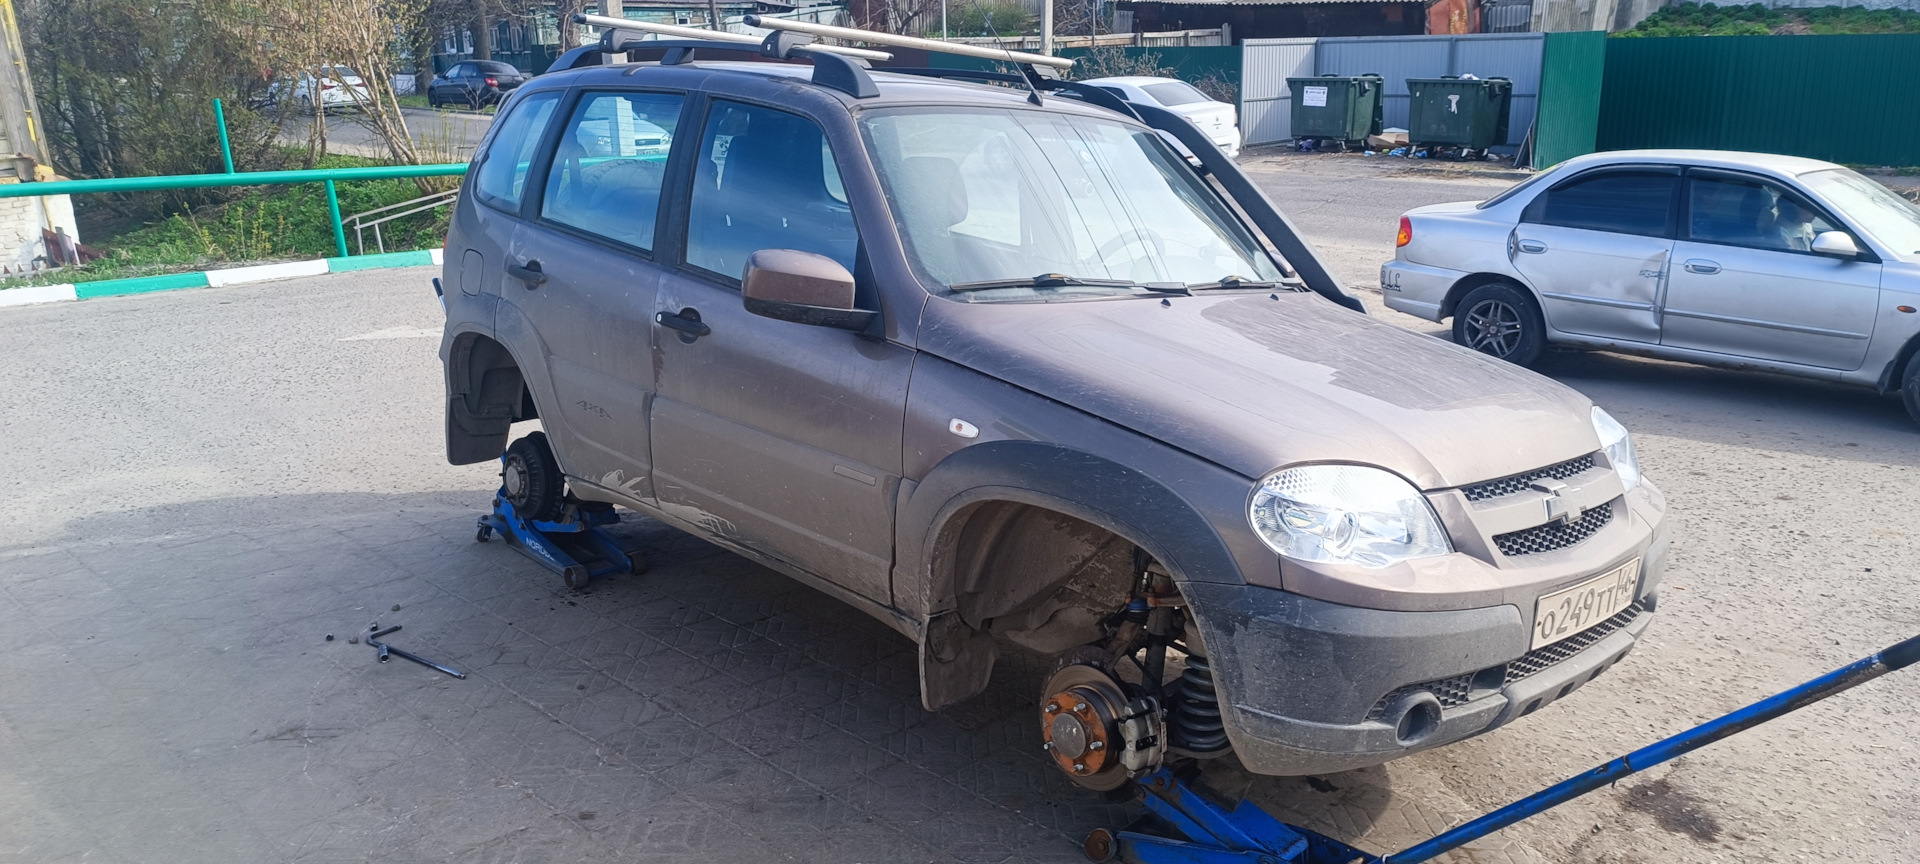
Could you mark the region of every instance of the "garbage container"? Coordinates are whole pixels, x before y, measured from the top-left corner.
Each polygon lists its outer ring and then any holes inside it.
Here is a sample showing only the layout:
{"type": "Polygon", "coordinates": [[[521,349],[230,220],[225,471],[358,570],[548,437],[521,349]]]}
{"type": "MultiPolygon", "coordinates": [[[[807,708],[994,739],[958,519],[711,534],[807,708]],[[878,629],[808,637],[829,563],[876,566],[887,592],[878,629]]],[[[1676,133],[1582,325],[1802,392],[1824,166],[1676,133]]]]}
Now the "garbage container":
{"type": "Polygon", "coordinates": [[[1381,99],[1383,79],[1379,75],[1367,74],[1359,76],[1323,76],[1287,79],[1291,94],[1291,129],[1294,139],[1329,139],[1344,143],[1363,141],[1369,134],[1378,134],[1382,127],[1381,99]]]}
{"type": "Polygon", "coordinates": [[[1441,78],[1409,78],[1406,83],[1410,97],[1409,138],[1413,146],[1451,146],[1484,153],[1490,146],[1506,143],[1509,129],[1509,106],[1513,83],[1505,78],[1468,79],[1445,77],[1441,78]]]}

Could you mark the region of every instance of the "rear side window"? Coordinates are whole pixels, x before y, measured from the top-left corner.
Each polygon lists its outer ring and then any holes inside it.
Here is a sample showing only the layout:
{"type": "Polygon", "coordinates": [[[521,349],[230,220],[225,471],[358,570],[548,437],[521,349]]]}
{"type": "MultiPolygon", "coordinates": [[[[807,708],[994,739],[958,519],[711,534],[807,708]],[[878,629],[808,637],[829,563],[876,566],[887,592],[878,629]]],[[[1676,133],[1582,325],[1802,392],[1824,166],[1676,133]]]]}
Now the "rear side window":
{"type": "Polygon", "coordinates": [[[697,164],[689,215],[686,262],[729,278],[740,278],[747,256],[762,249],[792,249],[824,255],[853,270],[859,240],[841,180],[822,129],[804,117],[768,108],[715,101],[705,129],[697,164]]]}
{"type": "Polygon", "coordinates": [[[1176,81],[1144,85],[1140,88],[1161,104],[1168,107],[1210,101],[1210,97],[1184,82],[1176,81]]]}
{"type": "Polygon", "coordinates": [[[684,99],[676,94],[622,92],[584,94],[562,132],[546,185],[542,212],[543,218],[644,250],[653,249],[656,219],[667,159],[684,99]]]}
{"type": "Polygon", "coordinates": [[[1523,221],[1580,229],[1653,236],[1671,236],[1674,193],[1679,180],[1677,173],[1630,171],[1618,171],[1575,179],[1567,184],[1553,188],[1529,205],[1523,221]]]}
{"type": "Polygon", "coordinates": [[[473,190],[479,200],[491,206],[511,212],[519,210],[527,177],[535,151],[546,130],[558,102],[560,91],[546,91],[529,96],[518,104],[507,117],[498,122],[498,128],[481,161],[473,183],[473,190]]]}

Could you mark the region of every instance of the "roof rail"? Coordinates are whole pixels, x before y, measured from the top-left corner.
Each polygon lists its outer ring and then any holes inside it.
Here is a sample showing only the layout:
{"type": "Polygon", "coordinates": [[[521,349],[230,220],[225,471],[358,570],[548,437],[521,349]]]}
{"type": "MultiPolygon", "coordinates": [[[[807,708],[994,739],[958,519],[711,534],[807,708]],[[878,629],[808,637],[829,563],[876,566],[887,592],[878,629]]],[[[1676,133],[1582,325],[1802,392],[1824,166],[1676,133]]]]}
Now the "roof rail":
{"type": "Polygon", "coordinates": [[[748,26],[807,34],[812,36],[923,50],[936,53],[943,53],[1064,70],[1072,67],[1075,61],[1066,58],[974,46],[930,39],[756,15],[746,15],[744,21],[748,26]]]}
{"type": "MultiPolygon", "coordinates": [[[[574,14],[571,19],[576,23],[604,28],[610,31],[622,30],[695,40],[732,43],[745,46],[759,46],[766,43],[762,38],[744,34],[587,14],[574,14]]],[[[806,53],[821,52],[872,61],[889,61],[893,55],[886,52],[840,46],[809,44],[791,44],[789,50],[806,53]]],[[[611,52],[630,50],[616,38],[608,39],[603,38],[603,45],[611,52]]]]}

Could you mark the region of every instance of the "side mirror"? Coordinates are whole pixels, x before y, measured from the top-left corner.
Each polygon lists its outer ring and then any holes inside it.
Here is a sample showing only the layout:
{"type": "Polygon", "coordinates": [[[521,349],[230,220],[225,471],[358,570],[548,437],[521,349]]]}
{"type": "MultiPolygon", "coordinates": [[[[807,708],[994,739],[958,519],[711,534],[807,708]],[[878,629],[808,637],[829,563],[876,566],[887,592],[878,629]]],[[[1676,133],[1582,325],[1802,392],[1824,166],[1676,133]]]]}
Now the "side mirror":
{"type": "Polygon", "coordinates": [[[1811,244],[1811,251],[1818,254],[1852,258],[1860,255],[1860,251],[1853,238],[1844,231],[1825,231],[1816,235],[1811,244]]]}
{"type": "Polygon", "coordinates": [[[843,265],[822,255],[792,249],[769,249],[755,252],[747,260],[742,278],[743,303],[747,311],[764,317],[804,324],[852,330],[864,330],[879,313],[855,308],[855,280],[843,265]]]}

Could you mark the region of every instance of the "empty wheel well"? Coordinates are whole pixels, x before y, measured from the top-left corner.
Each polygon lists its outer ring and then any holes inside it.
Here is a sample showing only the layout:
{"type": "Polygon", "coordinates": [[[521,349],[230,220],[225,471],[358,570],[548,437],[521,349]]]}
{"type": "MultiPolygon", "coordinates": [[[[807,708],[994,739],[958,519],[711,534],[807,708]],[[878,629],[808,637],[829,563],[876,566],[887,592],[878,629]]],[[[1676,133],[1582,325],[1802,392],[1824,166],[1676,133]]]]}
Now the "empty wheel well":
{"type": "Polygon", "coordinates": [[[511,423],[539,416],[518,364],[504,345],[483,335],[468,333],[458,336],[449,352],[447,374],[448,395],[447,440],[449,461],[453,464],[470,464],[498,458],[504,450],[511,423]]]}
{"type": "Polygon", "coordinates": [[[1450,288],[1441,305],[1440,318],[1444,319],[1453,315],[1460,300],[1473,290],[1487,284],[1496,282],[1510,285],[1524,292],[1531,298],[1532,292],[1528,287],[1511,277],[1494,273],[1474,273],[1460,279],[1450,288]]]}
{"type": "Polygon", "coordinates": [[[1101,623],[1128,602],[1137,576],[1134,542],[1106,528],[1038,505],[1008,501],[983,501],[956,513],[942,532],[934,557],[934,585],[949,588],[955,611],[968,627],[997,635],[1040,653],[1056,654],[1102,638],[1101,623]]]}

